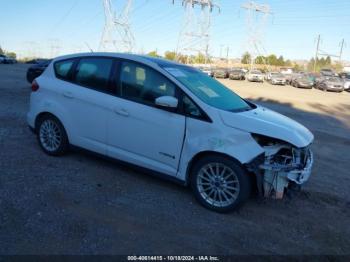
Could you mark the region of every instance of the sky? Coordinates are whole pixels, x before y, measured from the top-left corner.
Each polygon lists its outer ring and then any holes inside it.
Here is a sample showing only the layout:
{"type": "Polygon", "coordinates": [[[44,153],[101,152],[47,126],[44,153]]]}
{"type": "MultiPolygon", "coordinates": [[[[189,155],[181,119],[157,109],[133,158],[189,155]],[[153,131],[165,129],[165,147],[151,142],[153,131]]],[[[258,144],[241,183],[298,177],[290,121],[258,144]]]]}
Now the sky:
{"type": "MultiPolygon", "coordinates": [[[[1,11],[0,22],[0,45],[4,50],[16,52],[20,57],[27,56],[36,56],[47,57],[79,52],[89,51],[89,47],[97,52],[104,25],[104,12],[101,0],[0,0],[1,11]]],[[[256,0],[257,3],[269,5],[272,11],[263,28],[262,46],[265,54],[283,55],[287,59],[309,59],[315,55],[317,34],[321,35],[320,49],[325,52],[339,55],[341,39],[345,39],[345,46],[342,59],[350,61],[350,0],[270,0],[260,1],[256,0]]],[[[179,34],[185,13],[180,0],[175,0],[174,6],[171,0],[133,0],[133,8],[130,19],[132,30],[136,40],[135,52],[146,53],[156,49],[161,54],[168,50],[176,50],[179,34]]],[[[247,50],[247,18],[246,11],[240,7],[248,0],[216,0],[221,7],[221,12],[213,11],[212,16],[210,51],[211,55],[215,56],[226,55],[227,46],[229,49],[229,58],[238,58],[247,50]]],[[[117,9],[126,0],[112,0],[117,9]]],[[[261,21],[256,16],[254,21],[261,21]]]]}

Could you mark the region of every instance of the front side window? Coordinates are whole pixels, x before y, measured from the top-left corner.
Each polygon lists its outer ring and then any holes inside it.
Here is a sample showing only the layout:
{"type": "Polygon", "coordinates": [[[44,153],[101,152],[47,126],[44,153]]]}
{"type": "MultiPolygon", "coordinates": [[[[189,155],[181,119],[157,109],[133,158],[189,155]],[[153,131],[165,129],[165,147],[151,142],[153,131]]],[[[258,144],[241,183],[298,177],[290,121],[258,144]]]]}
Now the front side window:
{"type": "Polygon", "coordinates": [[[166,66],[163,68],[173,76],[186,87],[195,95],[205,103],[216,108],[228,111],[236,112],[240,111],[244,111],[252,109],[251,106],[231,90],[226,87],[216,80],[212,78],[207,75],[189,67],[180,65],[172,65],[170,66],[166,66]]]}
{"type": "Polygon", "coordinates": [[[108,91],[108,84],[111,71],[113,63],[113,60],[108,58],[84,58],[79,61],[75,78],[75,82],[80,85],[84,86],[103,91],[108,91]]]}
{"type": "Polygon", "coordinates": [[[64,80],[68,80],[69,78],[69,74],[74,62],[74,60],[67,60],[63,61],[59,61],[55,63],[54,68],[55,72],[57,77],[64,80]]]}
{"type": "Polygon", "coordinates": [[[154,105],[156,99],[162,96],[171,96],[175,97],[175,85],[162,75],[154,70],[148,67],[137,63],[129,62],[123,62],[121,66],[120,79],[119,88],[120,86],[120,96],[124,98],[138,102],[147,104],[154,105]]]}
{"type": "Polygon", "coordinates": [[[190,116],[197,118],[199,118],[203,117],[201,112],[200,110],[190,98],[185,95],[183,97],[183,106],[185,115],[190,116]]]}

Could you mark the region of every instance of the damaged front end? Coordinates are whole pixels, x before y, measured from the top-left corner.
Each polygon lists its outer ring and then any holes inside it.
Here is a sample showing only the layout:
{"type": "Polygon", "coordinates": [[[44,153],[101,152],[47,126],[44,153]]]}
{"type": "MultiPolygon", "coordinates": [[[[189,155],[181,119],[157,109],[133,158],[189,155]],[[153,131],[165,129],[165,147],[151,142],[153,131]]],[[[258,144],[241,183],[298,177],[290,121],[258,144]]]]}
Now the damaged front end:
{"type": "Polygon", "coordinates": [[[290,144],[280,140],[258,135],[253,135],[253,137],[265,151],[263,154],[256,158],[247,165],[248,170],[256,174],[257,184],[260,195],[266,197],[272,197],[278,199],[283,198],[284,193],[290,185],[303,185],[310,177],[313,164],[313,154],[309,146],[302,148],[298,148],[290,144]]]}

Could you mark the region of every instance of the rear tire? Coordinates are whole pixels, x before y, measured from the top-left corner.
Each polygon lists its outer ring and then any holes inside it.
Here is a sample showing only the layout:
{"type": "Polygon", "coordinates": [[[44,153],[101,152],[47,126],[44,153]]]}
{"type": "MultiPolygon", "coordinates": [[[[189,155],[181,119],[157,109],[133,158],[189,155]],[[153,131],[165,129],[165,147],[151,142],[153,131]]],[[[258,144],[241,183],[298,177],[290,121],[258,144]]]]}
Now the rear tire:
{"type": "Polygon", "coordinates": [[[251,183],[247,174],[239,164],[230,158],[218,155],[213,155],[204,157],[195,163],[192,169],[191,176],[191,187],[198,202],[208,209],[222,213],[226,213],[232,211],[242,205],[249,197],[251,190],[251,183]]]}
{"type": "Polygon", "coordinates": [[[65,129],[59,120],[55,116],[47,114],[43,116],[38,120],[37,129],[37,136],[39,144],[45,153],[51,156],[59,156],[63,155],[68,151],[69,145],[68,137],[66,133],[65,129]]]}

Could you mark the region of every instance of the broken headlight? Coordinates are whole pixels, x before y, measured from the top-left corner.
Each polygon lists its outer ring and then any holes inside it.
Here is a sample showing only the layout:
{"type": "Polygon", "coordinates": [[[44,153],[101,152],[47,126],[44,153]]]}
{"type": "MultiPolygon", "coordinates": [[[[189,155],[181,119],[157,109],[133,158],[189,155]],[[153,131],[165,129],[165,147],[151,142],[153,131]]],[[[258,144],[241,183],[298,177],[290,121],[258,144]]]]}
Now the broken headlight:
{"type": "Polygon", "coordinates": [[[255,141],[262,147],[270,146],[278,144],[285,144],[287,143],[283,141],[278,139],[262,135],[258,134],[255,134],[253,133],[251,134],[255,141]]]}

